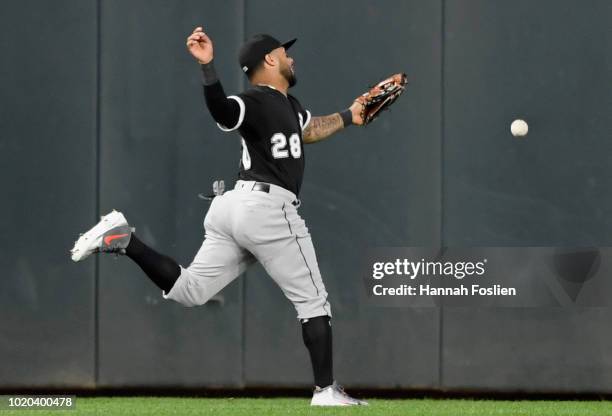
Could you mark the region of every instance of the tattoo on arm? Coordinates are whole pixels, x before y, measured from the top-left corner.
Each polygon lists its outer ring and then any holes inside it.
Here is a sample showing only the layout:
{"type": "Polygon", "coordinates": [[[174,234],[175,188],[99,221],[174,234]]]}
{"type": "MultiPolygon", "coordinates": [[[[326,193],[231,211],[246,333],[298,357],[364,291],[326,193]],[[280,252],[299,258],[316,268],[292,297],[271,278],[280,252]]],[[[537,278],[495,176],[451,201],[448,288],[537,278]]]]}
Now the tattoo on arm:
{"type": "Polygon", "coordinates": [[[307,144],[317,142],[326,138],[345,127],[339,112],[328,116],[313,117],[303,133],[303,142],[307,144]]]}

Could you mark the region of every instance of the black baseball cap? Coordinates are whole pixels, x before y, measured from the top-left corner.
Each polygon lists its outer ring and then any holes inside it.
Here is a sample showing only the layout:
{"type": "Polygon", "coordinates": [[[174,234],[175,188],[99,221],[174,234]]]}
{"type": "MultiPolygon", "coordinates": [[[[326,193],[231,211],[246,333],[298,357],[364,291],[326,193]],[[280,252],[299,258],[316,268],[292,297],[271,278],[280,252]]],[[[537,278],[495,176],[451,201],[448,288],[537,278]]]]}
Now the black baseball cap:
{"type": "Polygon", "coordinates": [[[284,43],[282,43],[270,35],[264,34],[256,34],[246,41],[241,48],[239,54],[239,63],[242,70],[248,74],[251,69],[257,66],[257,64],[263,60],[266,54],[279,47],[283,47],[287,50],[298,40],[295,38],[284,43]]]}

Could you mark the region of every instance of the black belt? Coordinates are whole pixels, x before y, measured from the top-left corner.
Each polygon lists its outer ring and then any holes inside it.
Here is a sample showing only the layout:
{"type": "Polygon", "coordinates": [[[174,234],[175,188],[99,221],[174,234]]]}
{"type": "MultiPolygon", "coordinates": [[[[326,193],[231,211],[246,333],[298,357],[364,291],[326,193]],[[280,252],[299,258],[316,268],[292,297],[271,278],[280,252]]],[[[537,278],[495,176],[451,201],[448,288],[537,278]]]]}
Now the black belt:
{"type": "MultiPolygon", "coordinates": [[[[270,192],[270,184],[266,183],[256,182],[252,188],[251,191],[258,191],[268,193],[270,192]]],[[[291,203],[296,207],[299,207],[301,204],[301,202],[298,198],[291,203]]]]}
{"type": "Polygon", "coordinates": [[[268,193],[270,192],[270,184],[257,182],[253,185],[252,191],[258,191],[268,193]]]}

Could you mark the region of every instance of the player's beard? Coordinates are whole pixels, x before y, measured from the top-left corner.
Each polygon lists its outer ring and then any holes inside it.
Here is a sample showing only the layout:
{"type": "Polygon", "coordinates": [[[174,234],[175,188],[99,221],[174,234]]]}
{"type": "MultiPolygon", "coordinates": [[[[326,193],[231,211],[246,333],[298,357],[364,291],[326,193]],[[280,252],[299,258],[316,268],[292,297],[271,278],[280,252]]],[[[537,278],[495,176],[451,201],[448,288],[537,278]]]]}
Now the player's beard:
{"type": "Polygon", "coordinates": [[[289,85],[289,87],[292,87],[296,85],[297,81],[297,79],[294,72],[290,66],[288,65],[287,65],[282,68],[281,73],[283,76],[287,81],[289,85]]]}

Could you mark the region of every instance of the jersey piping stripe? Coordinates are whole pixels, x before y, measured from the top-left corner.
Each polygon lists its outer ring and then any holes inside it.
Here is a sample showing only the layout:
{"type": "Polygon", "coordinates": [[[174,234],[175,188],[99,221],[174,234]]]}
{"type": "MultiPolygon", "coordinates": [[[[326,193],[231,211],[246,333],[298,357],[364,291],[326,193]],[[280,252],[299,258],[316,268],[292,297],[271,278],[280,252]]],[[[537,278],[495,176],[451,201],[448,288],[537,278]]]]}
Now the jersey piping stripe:
{"type": "Polygon", "coordinates": [[[295,240],[298,245],[299,249],[304,261],[306,266],[309,271],[310,278],[316,291],[317,296],[319,295],[319,291],[314,281],[311,270],[304,255],[300,243],[299,245],[299,241],[297,235],[295,236],[295,240]]]}
{"type": "Polygon", "coordinates": [[[283,203],[282,209],[284,213],[285,218],[289,228],[290,234],[293,235],[291,227],[289,222],[287,218],[287,215],[285,209],[285,203],[283,203]]]}
{"type": "MultiPolygon", "coordinates": [[[[298,245],[299,249],[307,268],[309,271],[310,278],[316,291],[317,296],[319,295],[319,291],[314,281],[312,274],[312,272],[308,264],[304,255],[300,244],[299,243],[297,235],[295,235],[295,240],[298,245]]],[[[284,213],[285,218],[289,228],[291,235],[293,235],[290,223],[287,218],[287,215],[285,209],[285,205],[283,202],[283,206],[282,209],[284,213]]]]}
{"type": "MultiPolygon", "coordinates": [[[[310,279],[315,289],[317,296],[319,296],[319,290],[316,284],[315,284],[311,269],[302,250],[301,246],[299,243],[298,237],[299,236],[295,235],[295,240],[298,246],[300,252],[307,268],[309,272],[310,279]]],[[[285,209],[285,203],[283,203],[282,209],[291,234],[293,235],[290,223],[287,218],[287,215],[285,209]]],[[[327,303],[327,295],[324,300],[323,309],[329,316],[329,312],[327,311],[325,306],[327,303]]]]}
{"type": "Polygon", "coordinates": [[[238,103],[240,110],[239,116],[237,124],[233,127],[232,128],[228,128],[218,123],[217,122],[217,126],[223,131],[228,132],[238,129],[241,125],[244,120],[245,114],[245,106],[244,102],[240,97],[232,95],[227,97],[228,99],[232,99],[236,101],[238,103]]]}
{"type": "MultiPolygon", "coordinates": [[[[319,296],[319,292],[318,288],[315,283],[313,278],[312,271],[309,266],[305,256],[303,253],[301,246],[299,243],[298,237],[296,234],[295,239],[295,240],[298,245],[299,249],[307,268],[308,268],[311,280],[316,291],[317,296],[319,296]]],[[[327,303],[327,295],[324,300],[323,309],[328,315],[329,317],[329,312],[327,311],[325,306],[327,303]]]]}
{"type": "Polygon", "coordinates": [[[307,117],[305,122],[302,127],[302,130],[306,129],[311,120],[311,114],[307,109],[306,111],[307,117]]]}

